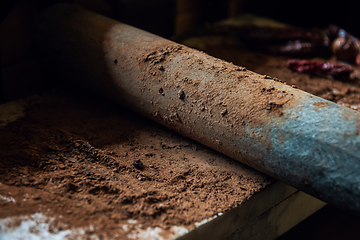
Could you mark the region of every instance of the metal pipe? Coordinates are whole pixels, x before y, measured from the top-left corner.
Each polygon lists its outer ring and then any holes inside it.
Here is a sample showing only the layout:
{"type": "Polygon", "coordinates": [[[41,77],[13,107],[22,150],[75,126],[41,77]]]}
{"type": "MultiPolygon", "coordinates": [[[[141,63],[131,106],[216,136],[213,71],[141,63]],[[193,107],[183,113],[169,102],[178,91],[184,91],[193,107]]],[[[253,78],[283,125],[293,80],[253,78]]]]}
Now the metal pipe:
{"type": "Polygon", "coordinates": [[[240,67],[141,30],[96,14],[68,5],[59,5],[49,8],[43,13],[37,28],[36,39],[40,48],[46,52],[45,60],[68,77],[75,71],[83,83],[106,96],[151,119],[262,172],[281,180],[322,200],[342,208],[360,212],[360,113],[283,84],[273,78],[255,73],[240,67]]]}

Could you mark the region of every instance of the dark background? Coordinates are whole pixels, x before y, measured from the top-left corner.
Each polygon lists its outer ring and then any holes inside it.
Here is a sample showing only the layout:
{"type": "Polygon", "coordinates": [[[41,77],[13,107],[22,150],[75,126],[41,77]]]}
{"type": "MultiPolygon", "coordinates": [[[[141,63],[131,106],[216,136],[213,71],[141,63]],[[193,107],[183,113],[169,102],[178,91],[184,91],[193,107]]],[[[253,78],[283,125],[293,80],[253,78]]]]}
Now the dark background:
{"type": "Polygon", "coordinates": [[[253,13],[305,28],[317,27],[324,28],[331,24],[336,24],[356,36],[360,36],[360,29],[358,25],[358,14],[360,2],[356,1],[311,1],[307,0],[293,1],[277,0],[273,1],[229,0],[225,1],[215,0],[90,0],[66,0],[62,1],[56,0],[20,0],[16,1],[4,1],[0,5],[0,58],[1,62],[0,87],[0,103],[23,97],[41,91],[44,87],[42,79],[42,72],[39,67],[31,43],[32,28],[36,21],[37,15],[45,8],[58,2],[70,2],[110,17],[170,39],[176,34],[176,18],[179,13],[177,7],[179,2],[197,6],[196,12],[198,19],[195,29],[201,29],[212,23],[229,17],[231,12],[237,14],[245,12],[253,13]]]}

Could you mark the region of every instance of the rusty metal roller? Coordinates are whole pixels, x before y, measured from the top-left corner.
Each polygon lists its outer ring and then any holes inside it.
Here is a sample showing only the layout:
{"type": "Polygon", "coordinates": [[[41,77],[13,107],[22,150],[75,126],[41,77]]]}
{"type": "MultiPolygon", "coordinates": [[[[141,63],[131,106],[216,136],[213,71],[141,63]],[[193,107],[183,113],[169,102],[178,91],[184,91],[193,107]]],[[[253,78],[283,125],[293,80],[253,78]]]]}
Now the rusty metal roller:
{"type": "Polygon", "coordinates": [[[45,53],[44,58],[55,73],[63,73],[65,77],[75,74],[83,84],[91,87],[98,92],[131,109],[163,125],[273,177],[279,179],[324,201],[355,212],[360,213],[360,113],[283,84],[267,76],[261,75],[198,51],[108,18],[70,5],[55,5],[45,11],[42,15],[36,30],[36,42],[45,53]]]}

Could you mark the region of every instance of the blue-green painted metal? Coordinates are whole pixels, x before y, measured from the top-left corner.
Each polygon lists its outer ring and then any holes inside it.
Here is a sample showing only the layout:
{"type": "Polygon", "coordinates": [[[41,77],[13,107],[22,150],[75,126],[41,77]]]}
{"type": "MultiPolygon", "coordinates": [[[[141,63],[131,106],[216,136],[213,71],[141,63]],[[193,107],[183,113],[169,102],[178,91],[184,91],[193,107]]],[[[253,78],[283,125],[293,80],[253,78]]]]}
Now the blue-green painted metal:
{"type": "MultiPolygon", "coordinates": [[[[360,207],[360,123],[359,113],[336,104],[307,94],[303,102],[297,106],[284,110],[284,119],[273,119],[264,125],[246,129],[248,133],[252,131],[261,132],[268,132],[268,140],[272,147],[268,150],[262,142],[252,141],[251,151],[247,151],[251,158],[258,158],[262,160],[250,163],[254,168],[259,169],[304,191],[319,198],[345,208],[358,211],[360,207]]],[[[242,141],[250,141],[245,137],[242,141]]]]}

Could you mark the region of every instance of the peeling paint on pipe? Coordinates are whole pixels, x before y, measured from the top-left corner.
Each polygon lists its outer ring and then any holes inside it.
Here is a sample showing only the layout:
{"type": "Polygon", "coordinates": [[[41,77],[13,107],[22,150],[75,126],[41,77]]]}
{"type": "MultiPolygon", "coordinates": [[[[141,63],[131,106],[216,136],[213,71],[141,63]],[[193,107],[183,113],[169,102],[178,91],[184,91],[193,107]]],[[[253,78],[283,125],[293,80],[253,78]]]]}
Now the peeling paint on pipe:
{"type": "Polygon", "coordinates": [[[67,77],[76,74],[83,83],[119,103],[182,134],[229,156],[247,165],[287,183],[324,201],[355,212],[360,213],[360,113],[333,103],[283,84],[268,76],[263,76],[192,49],[130,26],[75,7],[71,5],[56,5],[44,11],[37,27],[36,40],[48,63],[67,77]]]}

